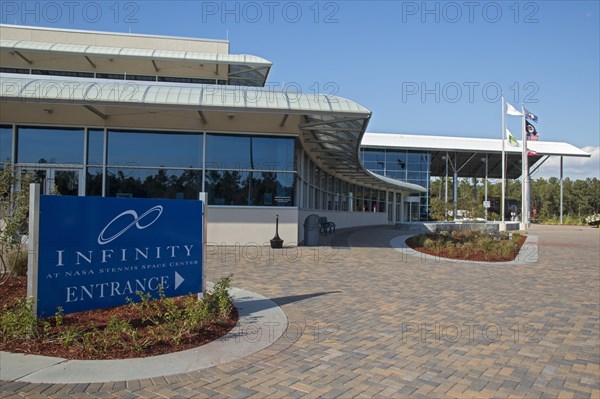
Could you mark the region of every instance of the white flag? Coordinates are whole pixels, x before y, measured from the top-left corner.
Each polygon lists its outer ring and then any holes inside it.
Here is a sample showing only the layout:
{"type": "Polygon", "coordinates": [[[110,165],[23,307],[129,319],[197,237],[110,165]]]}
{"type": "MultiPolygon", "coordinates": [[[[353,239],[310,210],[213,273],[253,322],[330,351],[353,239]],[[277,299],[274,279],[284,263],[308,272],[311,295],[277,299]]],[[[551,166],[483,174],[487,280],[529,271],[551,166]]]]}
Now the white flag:
{"type": "Polygon", "coordinates": [[[516,116],[522,116],[523,114],[510,104],[511,103],[506,102],[506,113],[507,115],[516,116]]]}
{"type": "Polygon", "coordinates": [[[519,144],[516,138],[512,135],[508,129],[506,129],[506,135],[509,144],[515,147],[518,147],[519,145],[519,144]]]}

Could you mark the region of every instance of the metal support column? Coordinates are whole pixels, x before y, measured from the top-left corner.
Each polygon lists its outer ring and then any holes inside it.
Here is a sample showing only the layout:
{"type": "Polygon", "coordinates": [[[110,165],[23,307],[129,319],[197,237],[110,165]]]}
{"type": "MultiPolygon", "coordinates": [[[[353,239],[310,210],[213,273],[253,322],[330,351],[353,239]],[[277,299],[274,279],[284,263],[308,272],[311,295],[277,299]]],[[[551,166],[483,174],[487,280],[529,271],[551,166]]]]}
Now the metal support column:
{"type": "Polygon", "coordinates": [[[446,156],[444,158],[446,163],[445,168],[445,202],[447,205],[448,199],[448,152],[446,152],[446,156]]]}
{"type": "MultiPolygon", "coordinates": [[[[488,160],[488,155],[486,152],[485,161],[485,169],[484,190],[484,200],[487,204],[488,198],[488,164],[489,158],[488,160]]],[[[488,209],[489,208],[485,207],[485,219],[487,223],[488,217],[488,209]]]]}
{"type": "Polygon", "coordinates": [[[563,224],[563,156],[561,156],[560,159],[560,224],[563,224]]]}
{"type": "Polygon", "coordinates": [[[458,203],[458,181],[457,176],[458,178],[458,173],[456,169],[455,168],[453,175],[453,217],[455,221],[457,219],[458,203]]]}

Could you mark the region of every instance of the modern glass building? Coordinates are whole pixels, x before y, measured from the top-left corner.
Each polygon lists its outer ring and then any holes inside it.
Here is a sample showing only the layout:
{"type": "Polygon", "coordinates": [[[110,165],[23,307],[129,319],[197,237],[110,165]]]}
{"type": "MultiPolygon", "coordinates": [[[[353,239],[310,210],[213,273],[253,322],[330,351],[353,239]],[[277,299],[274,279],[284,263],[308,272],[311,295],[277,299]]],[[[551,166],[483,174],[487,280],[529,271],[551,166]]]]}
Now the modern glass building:
{"type": "MultiPolygon", "coordinates": [[[[361,147],[361,159],[365,167],[372,172],[389,178],[407,182],[418,185],[424,188],[427,192],[410,194],[400,206],[404,207],[403,212],[404,220],[397,220],[398,222],[403,221],[420,221],[429,219],[429,196],[428,194],[430,186],[430,154],[426,151],[416,151],[397,148],[384,149],[361,147]]],[[[398,217],[402,212],[397,212],[398,217]]]]}
{"type": "MultiPolygon", "coordinates": [[[[427,192],[413,193],[405,196],[397,203],[404,208],[399,222],[429,221],[430,178],[440,178],[444,180],[447,193],[449,178],[452,178],[452,197],[456,198],[457,182],[459,178],[481,178],[486,186],[488,179],[500,179],[502,175],[502,140],[463,137],[431,136],[382,133],[366,133],[361,144],[361,158],[366,168],[376,174],[401,181],[405,181],[423,187],[427,192]]],[[[526,144],[531,154],[528,158],[529,174],[534,173],[550,156],[589,157],[591,155],[572,145],[562,142],[531,141],[526,144]]],[[[520,141],[518,147],[505,145],[506,169],[506,177],[513,180],[522,176],[522,149],[520,141]]],[[[562,169],[558,175],[562,176],[562,169]]]]}
{"type": "MultiPolygon", "coordinates": [[[[194,200],[204,191],[208,199],[208,240],[218,244],[266,244],[274,234],[275,217],[279,215],[281,237],[289,244],[303,241],[304,221],[310,213],[326,217],[340,228],[425,220],[428,216],[430,177],[446,175],[499,177],[500,140],[494,140],[365,133],[372,113],[361,105],[342,97],[278,91],[265,87],[272,63],[256,55],[230,54],[228,41],[0,25],[0,159],[21,173],[32,173],[42,186],[42,192],[66,195],[194,200]]],[[[540,156],[530,165],[551,155],[590,156],[567,143],[531,143],[540,156]]],[[[519,177],[518,150],[509,150],[508,177],[519,177]]]]}
{"type": "Polygon", "coordinates": [[[261,57],[230,54],[227,41],[81,31],[1,25],[0,30],[0,160],[9,162],[20,173],[31,172],[42,185],[42,192],[66,195],[147,198],[197,199],[200,192],[206,192],[208,200],[208,237],[211,242],[229,244],[266,243],[274,234],[275,216],[280,215],[280,236],[288,243],[303,241],[303,221],[309,214],[316,213],[336,223],[338,227],[385,224],[401,219],[403,198],[427,189],[415,181],[400,181],[370,172],[361,165],[359,149],[371,115],[369,110],[350,100],[334,96],[288,93],[264,87],[272,64],[261,57]]]}

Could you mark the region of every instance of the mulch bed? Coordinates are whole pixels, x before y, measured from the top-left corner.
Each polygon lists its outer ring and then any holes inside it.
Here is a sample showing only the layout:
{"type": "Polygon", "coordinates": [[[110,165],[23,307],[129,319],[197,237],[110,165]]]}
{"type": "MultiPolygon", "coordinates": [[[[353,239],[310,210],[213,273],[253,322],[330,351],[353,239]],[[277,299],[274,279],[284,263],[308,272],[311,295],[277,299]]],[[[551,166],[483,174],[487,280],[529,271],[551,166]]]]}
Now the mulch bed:
{"type": "Polygon", "coordinates": [[[459,255],[452,256],[445,251],[438,251],[419,246],[417,236],[413,236],[406,240],[406,244],[412,249],[419,252],[436,257],[470,261],[493,262],[506,262],[515,260],[521,248],[526,240],[526,236],[521,236],[521,241],[518,247],[518,249],[509,256],[502,256],[498,255],[490,259],[489,254],[482,251],[477,252],[467,257],[459,255]]]}
{"type": "MultiPolygon", "coordinates": [[[[70,359],[121,359],[153,356],[180,351],[200,346],[213,341],[227,334],[237,323],[239,316],[234,306],[231,316],[227,319],[222,319],[207,325],[201,332],[189,338],[182,340],[178,346],[164,342],[153,345],[139,352],[132,348],[128,350],[109,350],[101,355],[92,356],[85,353],[80,346],[76,345],[65,347],[59,342],[45,342],[40,339],[34,339],[4,343],[0,342],[0,350],[18,353],[34,354],[59,357],[70,359]]],[[[116,316],[123,320],[129,320],[143,338],[144,326],[136,310],[129,305],[116,307],[75,313],[64,315],[63,324],[59,327],[52,326],[50,334],[57,332],[59,328],[63,329],[69,327],[89,327],[92,323],[101,328],[107,325],[110,316],[116,316]]],[[[26,277],[17,277],[9,279],[0,285],[0,311],[5,304],[12,304],[15,300],[26,297],[27,282],[26,277]]]]}

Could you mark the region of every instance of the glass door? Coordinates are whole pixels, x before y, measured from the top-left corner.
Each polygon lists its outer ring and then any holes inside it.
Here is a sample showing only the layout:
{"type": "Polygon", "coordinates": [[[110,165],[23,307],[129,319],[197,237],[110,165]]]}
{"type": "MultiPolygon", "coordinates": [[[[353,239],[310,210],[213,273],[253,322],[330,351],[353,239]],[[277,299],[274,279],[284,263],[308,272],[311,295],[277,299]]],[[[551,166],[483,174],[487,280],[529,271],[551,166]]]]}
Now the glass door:
{"type": "Polygon", "coordinates": [[[405,209],[405,215],[406,221],[411,222],[419,221],[420,220],[419,209],[419,205],[421,205],[417,202],[406,202],[404,203],[405,209]]]}

